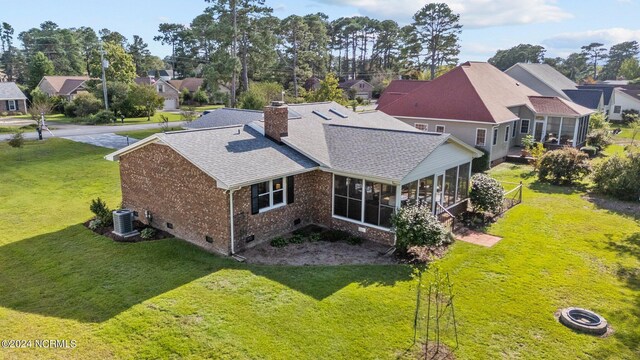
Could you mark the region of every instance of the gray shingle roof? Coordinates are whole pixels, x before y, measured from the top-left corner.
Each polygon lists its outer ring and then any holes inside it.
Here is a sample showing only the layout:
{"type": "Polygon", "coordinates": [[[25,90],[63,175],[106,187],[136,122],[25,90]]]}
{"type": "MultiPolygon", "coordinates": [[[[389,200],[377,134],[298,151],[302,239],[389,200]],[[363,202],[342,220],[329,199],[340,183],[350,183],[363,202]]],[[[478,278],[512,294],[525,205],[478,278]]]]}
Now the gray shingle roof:
{"type": "MultiPolygon", "coordinates": [[[[263,112],[256,110],[237,109],[229,108],[221,108],[204,115],[188,124],[184,127],[191,129],[197,129],[210,128],[233,125],[241,125],[250,123],[256,121],[261,121],[263,118],[263,112]]],[[[289,111],[289,119],[298,118],[301,116],[293,111],[289,111]]]]}
{"type": "Polygon", "coordinates": [[[577,89],[576,83],[565,76],[550,65],[542,63],[519,63],[513,66],[517,66],[521,67],[559,93],[567,89],[577,89]]]}
{"type": "Polygon", "coordinates": [[[14,82],[0,82],[0,100],[23,100],[28,98],[24,94],[14,82]]]}
{"type": "Polygon", "coordinates": [[[331,167],[334,170],[400,181],[417,166],[442,143],[448,139],[448,135],[430,133],[407,131],[366,128],[326,124],[324,125],[331,167]]]}
{"type": "MultiPolygon", "coordinates": [[[[448,138],[448,135],[432,134],[422,132],[407,124],[379,111],[356,113],[334,102],[289,105],[289,110],[300,114],[300,119],[290,119],[289,123],[288,136],[283,139],[284,142],[327,167],[338,170],[366,176],[374,176],[394,180],[400,180],[418,164],[413,157],[414,153],[422,161],[439,144],[448,138]],[[404,156],[403,152],[408,152],[410,155],[404,156]],[[323,116],[331,119],[326,120],[323,116]]],[[[251,125],[263,128],[263,122],[256,122],[251,125]]]]}
{"type": "Polygon", "coordinates": [[[603,96],[603,91],[599,89],[592,89],[594,90],[586,89],[576,89],[574,90],[564,90],[564,93],[575,103],[585,107],[593,110],[597,109],[600,104],[600,101],[603,96]]]}
{"type": "Polygon", "coordinates": [[[257,182],[261,180],[302,172],[317,167],[317,164],[285,145],[279,145],[249,127],[241,125],[214,129],[181,131],[158,134],[158,138],[202,170],[220,182],[217,186],[230,188],[257,182]]]}

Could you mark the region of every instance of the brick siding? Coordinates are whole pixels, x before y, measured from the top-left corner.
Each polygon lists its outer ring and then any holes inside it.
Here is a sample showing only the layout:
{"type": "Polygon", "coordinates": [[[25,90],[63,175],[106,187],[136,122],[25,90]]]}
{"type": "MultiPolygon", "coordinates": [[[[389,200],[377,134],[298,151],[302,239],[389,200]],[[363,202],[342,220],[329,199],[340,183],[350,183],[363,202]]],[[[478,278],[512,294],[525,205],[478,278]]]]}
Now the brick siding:
{"type": "MultiPolygon", "coordinates": [[[[123,206],[138,212],[138,220],[145,222],[144,211],[149,210],[152,215],[151,225],[197,245],[209,251],[225,254],[230,254],[229,195],[224,190],[216,188],[215,181],[167,146],[156,144],[150,144],[122,156],[120,160],[123,206]],[[167,229],[166,222],[173,223],[173,229],[167,229]],[[205,236],[212,237],[212,244],[205,241],[205,236]]],[[[251,186],[243,187],[233,192],[234,214],[234,247],[236,251],[255,245],[309,224],[316,224],[345,231],[357,236],[381,243],[392,245],[394,240],[393,233],[375,228],[338,219],[332,218],[332,174],[316,170],[294,176],[294,203],[256,214],[251,214],[251,186]]]]}
{"type": "Polygon", "coordinates": [[[151,225],[197,245],[209,251],[225,254],[230,252],[229,197],[224,190],[217,188],[214,180],[167,146],[156,144],[151,144],[124,155],[120,159],[121,184],[124,207],[138,212],[138,220],[147,223],[143,212],[148,209],[152,215],[151,225]],[[205,236],[212,237],[213,243],[205,242],[205,236]],[[167,223],[172,223],[173,229],[167,228],[167,223]]]}

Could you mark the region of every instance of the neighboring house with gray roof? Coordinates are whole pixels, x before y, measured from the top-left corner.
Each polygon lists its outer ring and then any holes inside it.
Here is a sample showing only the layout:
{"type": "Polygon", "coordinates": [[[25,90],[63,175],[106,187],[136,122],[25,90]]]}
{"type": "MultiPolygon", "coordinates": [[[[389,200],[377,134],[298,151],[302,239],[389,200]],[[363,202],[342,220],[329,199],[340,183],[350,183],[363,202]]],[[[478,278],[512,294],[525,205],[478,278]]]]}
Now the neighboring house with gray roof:
{"type": "Polygon", "coordinates": [[[524,85],[544,96],[553,96],[568,100],[587,108],[597,111],[605,112],[604,94],[596,89],[589,91],[584,91],[577,86],[577,84],[548,64],[530,63],[517,63],[504,72],[524,85]]]}
{"type": "Polygon", "coordinates": [[[91,79],[87,76],[44,76],[39,83],[37,87],[43,92],[49,96],[60,96],[68,101],[72,101],[78,93],[89,92],[86,86],[86,82],[91,79]]]}
{"type": "MultiPolygon", "coordinates": [[[[259,121],[263,119],[263,112],[258,110],[239,109],[231,108],[222,108],[213,110],[203,115],[197,119],[183,126],[188,129],[195,129],[212,128],[233,125],[244,125],[255,121],[259,121]]],[[[299,118],[300,114],[295,113],[295,111],[289,110],[289,118],[299,118]]]]}
{"type": "Polygon", "coordinates": [[[287,105],[275,102],[263,112],[217,109],[218,119],[203,119],[201,128],[153,135],[107,156],[109,160],[120,162],[124,207],[134,210],[139,220],[214,252],[232,254],[258,243],[283,235],[310,224],[336,229],[391,246],[396,242],[391,228],[391,216],[399,207],[416,202],[424,204],[437,214],[466,207],[472,159],[482,156],[480,152],[448,134],[424,132],[380,112],[356,113],[334,102],[287,105]]]}
{"type": "Polygon", "coordinates": [[[25,95],[14,82],[0,82],[0,113],[27,113],[27,98],[25,95]]]}

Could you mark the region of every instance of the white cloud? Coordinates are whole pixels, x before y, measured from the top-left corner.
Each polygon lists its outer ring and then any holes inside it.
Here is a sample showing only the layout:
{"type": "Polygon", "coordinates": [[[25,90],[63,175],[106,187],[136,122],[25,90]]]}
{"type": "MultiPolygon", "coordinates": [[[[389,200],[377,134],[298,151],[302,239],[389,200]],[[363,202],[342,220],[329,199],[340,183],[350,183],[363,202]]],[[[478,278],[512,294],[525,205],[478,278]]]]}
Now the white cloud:
{"type": "MultiPolygon", "coordinates": [[[[555,0],[441,0],[450,6],[453,11],[461,14],[461,23],[468,28],[480,28],[496,26],[550,22],[557,22],[571,18],[571,14],[558,7],[555,0]]],[[[410,23],[412,16],[426,3],[422,1],[410,0],[315,0],[326,4],[351,6],[358,9],[361,14],[376,18],[392,18],[402,23],[410,23]]]]}
{"type": "Polygon", "coordinates": [[[573,49],[573,51],[577,51],[581,46],[594,42],[602,43],[606,46],[608,46],[622,42],[636,40],[640,39],[640,29],[612,28],[607,29],[593,30],[581,32],[574,32],[562,33],[542,41],[543,44],[551,48],[558,49],[573,49]]]}

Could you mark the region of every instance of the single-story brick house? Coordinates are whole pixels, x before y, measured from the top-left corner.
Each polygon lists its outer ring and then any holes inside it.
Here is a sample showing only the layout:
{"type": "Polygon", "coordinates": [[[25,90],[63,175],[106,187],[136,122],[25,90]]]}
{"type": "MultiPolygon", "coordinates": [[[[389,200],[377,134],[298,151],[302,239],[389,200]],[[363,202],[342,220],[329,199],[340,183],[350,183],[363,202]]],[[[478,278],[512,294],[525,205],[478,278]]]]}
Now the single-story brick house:
{"type": "Polygon", "coordinates": [[[512,152],[519,153],[522,139],[529,134],[549,148],[565,146],[581,147],[585,144],[590,116],[594,111],[560,97],[550,96],[543,96],[499,70],[490,64],[482,62],[466,62],[432,81],[422,81],[410,84],[406,81],[397,86],[392,82],[389,88],[394,89],[394,93],[383,92],[377,109],[421,130],[452,134],[468,144],[486,150],[493,166],[502,161],[512,152]]]}
{"type": "Polygon", "coordinates": [[[397,208],[412,201],[424,202],[439,214],[441,207],[451,208],[466,202],[472,161],[480,152],[449,135],[423,132],[380,112],[355,113],[334,102],[289,105],[276,102],[265,108],[263,119],[246,124],[156,134],[106,156],[108,160],[120,162],[123,207],[134,210],[138,219],[211,251],[224,254],[230,254],[309,224],[316,224],[344,231],[391,246],[396,239],[390,228],[390,218],[397,208]]]}
{"type": "Polygon", "coordinates": [[[19,88],[15,82],[0,82],[0,113],[27,113],[27,98],[23,92],[19,88]]]}

